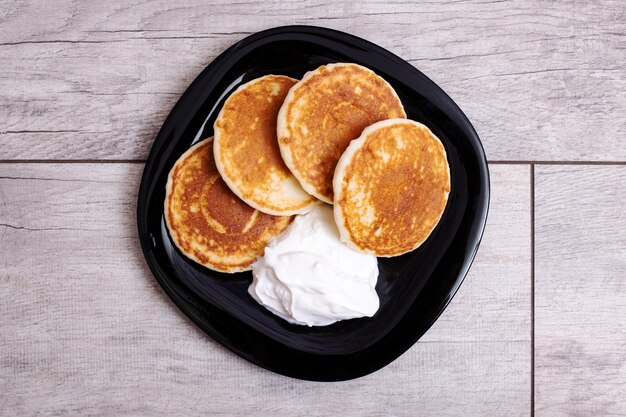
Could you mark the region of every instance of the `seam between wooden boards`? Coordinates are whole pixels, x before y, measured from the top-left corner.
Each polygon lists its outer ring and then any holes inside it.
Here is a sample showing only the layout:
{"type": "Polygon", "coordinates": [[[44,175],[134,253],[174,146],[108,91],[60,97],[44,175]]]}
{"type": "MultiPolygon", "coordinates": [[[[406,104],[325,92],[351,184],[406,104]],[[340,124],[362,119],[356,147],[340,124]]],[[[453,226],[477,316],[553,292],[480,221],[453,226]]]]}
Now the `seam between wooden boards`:
{"type": "Polygon", "coordinates": [[[531,384],[530,395],[530,413],[531,417],[535,417],[535,165],[531,163],[530,168],[530,259],[530,289],[531,296],[530,300],[531,312],[531,332],[530,336],[531,340],[530,353],[530,380],[531,384]]]}

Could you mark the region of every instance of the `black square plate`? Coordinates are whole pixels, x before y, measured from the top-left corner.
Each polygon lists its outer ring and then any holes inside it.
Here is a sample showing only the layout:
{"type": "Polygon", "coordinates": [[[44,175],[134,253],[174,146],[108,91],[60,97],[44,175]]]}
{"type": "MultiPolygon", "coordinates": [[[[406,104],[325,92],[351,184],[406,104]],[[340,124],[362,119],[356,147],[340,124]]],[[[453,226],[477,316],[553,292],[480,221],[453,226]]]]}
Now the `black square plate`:
{"type": "Polygon", "coordinates": [[[287,26],[256,33],[235,44],[215,59],[196,79],[182,96],[158,133],[146,164],[138,196],[138,230],[144,256],[158,282],[181,310],[206,332],[229,349],[250,361],[275,372],[297,378],[324,381],[346,380],[368,374],[390,363],[416,342],[438,318],[460,286],[476,253],[486,221],[489,198],[489,181],[486,160],[479,138],[465,115],[439,87],[407,62],[376,45],[348,34],[324,28],[303,26],[287,26]],[[384,78],[394,87],[403,103],[409,118],[427,125],[443,142],[449,159],[452,182],[448,205],[439,224],[427,241],[418,249],[401,257],[379,259],[379,276],[377,288],[381,307],[374,317],[342,321],[329,326],[312,328],[290,324],[268,312],[247,294],[251,273],[221,274],[202,267],[183,256],[171,242],[163,218],[163,205],[168,172],[180,155],[194,143],[213,134],[213,123],[227,96],[241,84],[266,74],[281,74],[299,78],[307,71],[331,62],[352,62],[368,67],[384,78]]]}

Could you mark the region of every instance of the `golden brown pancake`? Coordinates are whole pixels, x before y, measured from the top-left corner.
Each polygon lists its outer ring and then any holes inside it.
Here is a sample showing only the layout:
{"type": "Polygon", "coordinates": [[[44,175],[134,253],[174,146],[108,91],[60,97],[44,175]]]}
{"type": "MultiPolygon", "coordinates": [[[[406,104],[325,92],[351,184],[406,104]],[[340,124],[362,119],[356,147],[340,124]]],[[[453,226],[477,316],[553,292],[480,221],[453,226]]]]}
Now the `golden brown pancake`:
{"type": "Polygon", "coordinates": [[[181,156],[170,171],[166,188],[166,194],[164,211],[166,223],[174,243],[189,258],[213,270],[231,273],[248,270],[256,257],[262,255],[268,241],[282,232],[291,222],[292,218],[267,215],[248,206],[230,191],[221,178],[215,166],[212,148],[212,137],[193,146],[181,156]]]}
{"type": "Polygon", "coordinates": [[[268,75],[249,82],[239,87],[226,101],[214,125],[215,136],[214,143],[215,163],[222,177],[231,190],[249,205],[267,214],[280,215],[289,215],[307,212],[318,200],[303,190],[299,183],[283,162],[277,142],[276,123],[278,112],[289,90],[297,81],[289,77],[276,75],[268,75]]]}
{"type": "Polygon", "coordinates": [[[335,196],[334,215],[342,240],[357,250],[383,257],[397,256],[415,249],[425,241],[438,223],[444,211],[450,190],[450,174],[445,150],[439,139],[424,125],[407,119],[394,119],[379,122],[365,129],[360,137],[351,143],[339,160],[333,181],[335,196]]]}
{"type": "Polygon", "coordinates": [[[333,175],[337,162],[349,143],[360,135],[364,128],[375,122],[391,118],[402,118],[406,117],[402,104],[392,87],[383,79],[367,68],[354,64],[341,63],[322,66],[304,76],[289,92],[279,113],[277,126],[280,151],[286,164],[307,192],[328,203],[333,202],[333,175]]]}

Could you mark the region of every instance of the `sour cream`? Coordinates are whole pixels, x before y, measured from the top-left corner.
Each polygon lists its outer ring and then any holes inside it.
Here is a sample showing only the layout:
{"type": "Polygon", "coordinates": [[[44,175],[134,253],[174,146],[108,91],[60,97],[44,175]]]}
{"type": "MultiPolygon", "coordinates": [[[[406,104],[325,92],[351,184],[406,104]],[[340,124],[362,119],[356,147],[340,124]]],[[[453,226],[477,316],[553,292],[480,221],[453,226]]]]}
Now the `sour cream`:
{"type": "Polygon", "coordinates": [[[379,299],[375,290],[378,274],[377,260],[375,256],[361,253],[350,248],[340,240],[338,231],[334,221],[332,208],[326,204],[317,206],[309,213],[297,216],[289,227],[281,235],[270,241],[263,255],[252,265],[253,281],[248,290],[251,296],[270,311],[291,323],[312,326],[325,326],[340,320],[373,316],[379,307],[379,299]]]}

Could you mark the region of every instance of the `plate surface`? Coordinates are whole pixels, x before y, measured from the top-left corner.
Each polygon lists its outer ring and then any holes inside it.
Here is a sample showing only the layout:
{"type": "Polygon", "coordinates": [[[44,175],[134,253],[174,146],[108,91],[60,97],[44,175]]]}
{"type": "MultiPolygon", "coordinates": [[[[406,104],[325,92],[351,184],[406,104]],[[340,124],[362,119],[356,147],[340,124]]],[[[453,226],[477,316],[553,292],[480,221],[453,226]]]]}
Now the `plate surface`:
{"type": "Polygon", "coordinates": [[[176,104],[156,138],[145,167],[138,197],[137,217],[139,236],[145,258],[156,279],[180,309],[207,333],[227,348],[248,360],[272,371],[296,378],[324,381],[346,380],[366,375],[390,363],[416,342],[438,318],[461,284],[477,251],[486,220],[489,200],[489,183],[487,165],[480,141],[469,121],[452,100],[435,84],[407,62],[374,44],[348,34],[324,28],[304,26],[287,26],[256,33],[235,44],[215,59],[194,81],[176,104]],[[181,254],[171,241],[163,220],[163,203],[168,172],[181,154],[194,143],[213,134],[213,123],[227,96],[241,84],[265,74],[282,74],[299,78],[307,71],[329,62],[354,62],[368,67],[384,78],[394,87],[402,101],[409,118],[427,125],[444,143],[450,164],[452,189],[444,215],[429,239],[419,249],[399,257],[378,260],[380,273],[377,289],[382,304],[374,318],[355,319],[339,322],[330,326],[313,328],[288,324],[259,305],[248,295],[247,288],[252,278],[250,272],[232,275],[217,273],[198,265],[181,254]]]}

